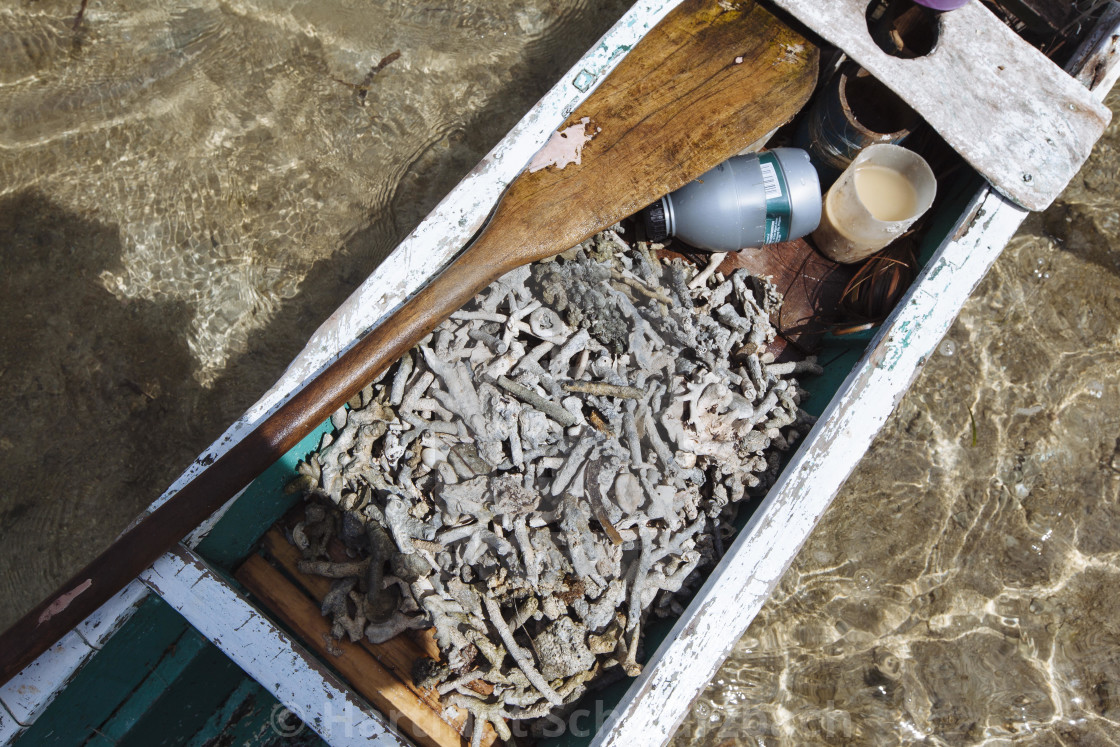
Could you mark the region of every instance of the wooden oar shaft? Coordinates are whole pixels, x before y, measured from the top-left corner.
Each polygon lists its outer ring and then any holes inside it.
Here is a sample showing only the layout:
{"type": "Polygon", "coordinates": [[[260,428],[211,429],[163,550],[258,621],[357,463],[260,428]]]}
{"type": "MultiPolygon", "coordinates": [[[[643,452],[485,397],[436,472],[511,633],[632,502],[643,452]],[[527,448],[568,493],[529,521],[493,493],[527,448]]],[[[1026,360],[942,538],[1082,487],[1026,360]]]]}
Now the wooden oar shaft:
{"type": "Polygon", "coordinates": [[[218,460],[140,522],[54,594],[0,636],[0,682],[7,681],[143,571],[164,552],[295,445],[438,324],[498,276],[518,266],[559,253],[693,179],[794,116],[811,94],[816,80],[817,49],[758,6],[743,2],[730,10],[714,0],[687,0],[650,31],[568,121],[569,126],[587,120],[581,163],[521,174],[511,185],[483,234],[447,269],[218,460]]]}

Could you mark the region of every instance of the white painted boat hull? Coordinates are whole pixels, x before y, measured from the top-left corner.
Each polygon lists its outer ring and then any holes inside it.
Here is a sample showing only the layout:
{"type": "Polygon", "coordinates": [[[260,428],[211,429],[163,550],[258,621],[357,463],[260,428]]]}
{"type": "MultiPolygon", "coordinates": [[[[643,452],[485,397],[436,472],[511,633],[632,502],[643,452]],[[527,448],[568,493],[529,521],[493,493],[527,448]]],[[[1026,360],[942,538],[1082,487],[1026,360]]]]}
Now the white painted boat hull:
{"type": "MultiPolygon", "coordinates": [[[[987,186],[980,190],[840,389],[764,501],[592,742],[630,747],[665,743],[763,604],[797,552],[969,296],[1028,213],[987,186]]],[[[82,666],[124,623],[148,593],[157,593],[220,649],[331,744],[405,744],[386,718],[358,697],[192,551],[222,514],[224,508],[13,680],[0,688],[0,742],[9,743],[37,718],[82,666]],[[336,704],[331,718],[322,718],[327,703],[336,704]]],[[[396,308],[454,256],[482,224],[504,188],[643,34],[677,5],[680,0],[640,1],[584,56],[321,327],[277,383],[201,456],[219,457],[349,347],[358,336],[396,308]]],[[[1119,74],[1116,33],[1120,30],[1120,3],[1115,3],[1074,60],[1096,100],[1102,100],[1119,74]]],[[[151,509],[192,478],[199,468],[191,467],[151,509]]]]}

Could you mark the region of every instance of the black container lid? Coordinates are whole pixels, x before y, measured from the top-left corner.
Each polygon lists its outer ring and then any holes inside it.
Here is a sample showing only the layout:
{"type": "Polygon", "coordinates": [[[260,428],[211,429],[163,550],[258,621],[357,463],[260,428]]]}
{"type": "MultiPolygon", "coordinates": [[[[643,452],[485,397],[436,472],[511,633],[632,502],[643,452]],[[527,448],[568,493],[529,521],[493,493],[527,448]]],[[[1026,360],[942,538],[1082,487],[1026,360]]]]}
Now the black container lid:
{"type": "Polygon", "coordinates": [[[647,239],[652,242],[660,242],[669,237],[668,224],[664,202],[663,198],[647,207],[643,212],[643,218],[647,239]]]}

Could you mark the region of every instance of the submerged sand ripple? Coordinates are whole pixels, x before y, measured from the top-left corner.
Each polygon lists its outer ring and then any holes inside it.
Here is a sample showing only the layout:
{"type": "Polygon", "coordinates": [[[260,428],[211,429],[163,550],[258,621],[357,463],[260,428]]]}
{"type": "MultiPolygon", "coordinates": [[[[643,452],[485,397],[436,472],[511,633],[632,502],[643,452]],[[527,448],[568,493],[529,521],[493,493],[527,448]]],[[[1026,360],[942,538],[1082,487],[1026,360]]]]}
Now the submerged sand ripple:
{"type": "MultiPolygon", "coordinates": [[[[783,581],[676,735],[675,743],[789,745],[885,744],[1116,744],[1120,733],[1120,219],[1114,205],[1120,177],[1120,127],[1113,123],[1082,173],[1049,212],[1031,217],[970,301],[919,378],[794,562],[783,581]]],[[[1113,111],[1120,111],[1120,92],[1108,99],[1113,111]]]]}
{"type": "Polygon", "coordinates": [[[90,3],[76,28],[79,1],[41,0],[33,3],[0,1],[0,250],[6,263],[0,277],[0,399],[5,409],[0,425],[0,588],[2,629],[99,552],[220,432],[275,381],[314,329],[625,9],[624,0],[592,4],[584,0],[494,0],[472,3],[236,0],[167,2],[108,0],[90,3]],[[368,80],[369,70],[398,50],[400,55],[368,80]]]}

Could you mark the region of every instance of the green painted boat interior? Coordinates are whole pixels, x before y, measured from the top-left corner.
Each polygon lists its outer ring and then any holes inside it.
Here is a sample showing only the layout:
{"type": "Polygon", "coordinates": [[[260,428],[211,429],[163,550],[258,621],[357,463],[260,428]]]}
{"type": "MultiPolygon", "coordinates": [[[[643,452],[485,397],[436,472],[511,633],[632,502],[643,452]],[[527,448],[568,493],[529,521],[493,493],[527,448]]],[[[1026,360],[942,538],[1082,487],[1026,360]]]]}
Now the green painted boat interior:
{"type": "MultiPolygon", "coordinates": [[[[280,733],[269,720],[283,706],[192,628],[167,604],[153,594],[17,742],[21,745],[224,745],[262,745],[280,741],[280,733]]],[[[323,434],[333,429],[328,419],[250,485],[197,547],[198,553],[235,588],[241,588],[232,575],[235,568],[255,550],[263,534],[301,499],[283,489],[296,474],[296,465],[318,446],[323,434]]],[[[859,365],[878,328],[862,334],[827,337],[817,357],[825,367],[823,375],[804,379],[800,384],[811,393],[803,408],[819,416],[850,373],[859,365]]],[[[577,717],[569,719],[563,732],[541,742],[550,745],[586,745],[625,694],[629,679],[604,687],[577,717]]],[[[981,182],[975,177],[958,179],[950,192],[939,199],[920,249],[919,263],[924,266],[954,226],[981,182]]],[[[651,653],[671,631],[673,621],[661,619],[646,625],[645,652],[651,653]]],[[[322,744],[310,729],[303,728],[295,739],[284,737],[283,745],[322,744]]],[[[740,512],[737,524],[741,530],[762,501],[756,498],[740,512]]]]}
{"type": "MultiPolygon", "coordinates": [[[[824,368],[823,374],[816,377],[806,377],[799,382],[811,395],[801,406],[811,414],[819,417],[850,373],[857,368],[869,345],[879,331],[877,327],[862,333],[839,336],[827,335],[817,355],[824,368]]],[[[588,744],[621,701],[632,680],[626,679],[610,685],[597,692],[580,715],[567,721],[565,731],[539,741],[542,747],[580,747],[588,744]]],[[[925,267],[945,238],[953,230],[966,207],[984,181],[973,173],[970,177],[958,180],[950,191],[939,198],[925,235],[919,247],[919,267],[925,267]]],[[[675,621],[668,619],[651,619],[644,627],[644,650],[648,656],[668,637],[675,621]]],[[[740,532],[763,501],[758,497],[744,507],[737,517],[736,527],[740,532]]],[[[786,464],[792,455],[786,454],[786,464]]]]}
{"type": "MultiPolygon", "coordinates": [[[[250,678],[155,594],[142,601],[137,611],[76,676],[38,720],[15,743],[19,745],[85,745],[100,747],[153,747],[157,745],[186,745],[190,747],[217,747],[221,745],[265,745],[277,743],[286,721],[276,720],[287,713],[271,694],[250,678]]],[[[308,729],[303,729],[284,745],[318,745],[324,743],[308,729]]]]}
{"type": "Polygon", "coordinates": [[[197,547],[195,551],[232,581],[232,572],[255,548],[261,537],[273,524],[299,501],[302,496],[285,493],[285,487],[296,474],[296,465],[318,447],[324,433],[333,430],[329,418],[309,434],[248,486],[197,547]]]}

